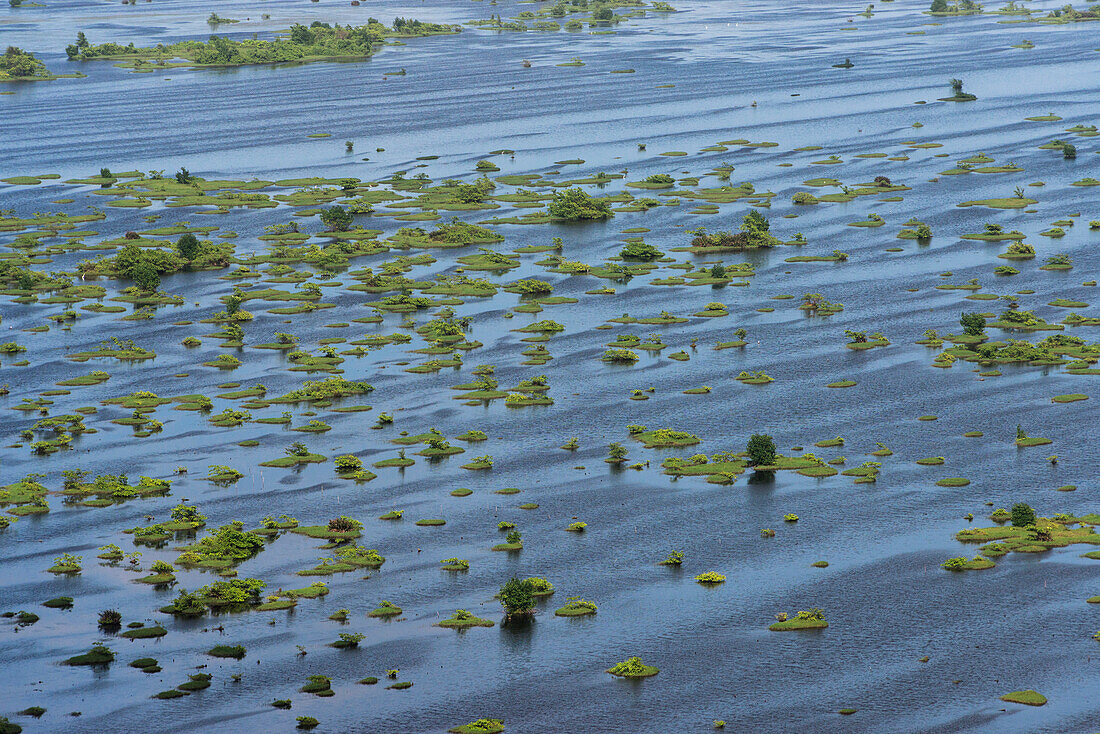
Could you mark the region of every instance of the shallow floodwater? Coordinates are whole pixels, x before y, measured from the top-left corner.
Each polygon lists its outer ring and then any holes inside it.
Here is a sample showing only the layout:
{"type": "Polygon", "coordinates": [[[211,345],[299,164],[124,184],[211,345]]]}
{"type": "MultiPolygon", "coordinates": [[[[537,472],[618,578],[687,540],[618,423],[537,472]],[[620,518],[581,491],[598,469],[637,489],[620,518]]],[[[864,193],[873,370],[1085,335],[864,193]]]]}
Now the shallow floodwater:
{"type": "MultiPolygon", "coordinates": [[[[614,34],[466,32],[407,41],[362,63],[130,73],[107,62],[67,63],[62,48],[82,29],[92,42],[151,44],[207,36],[209,6],[185,0],[124,5],[57,0],[42,8],[0,9],[0,43],[33,51],[56,73],[78,68],[89,78],[14,85],[0,99],[0,176],[187,168],[204,179],[351,176],[376,182],[400,170],[473,181],[476,161],[491,158],[504,174],[561,171],[560,179],[629,171],[604,193],[657,173],[699,176],[728,161],[732,179],[777,194],[766,213],[781,240],[803,232],[808,245],[720,257],[756,266],[750,287],[660,287],[638,276],[609,296],[584,295],[609,281],[548,273],[532,254],[494,283],[539,276],[580,302],[501,319],[520,299],[505,292],[454,307],[484,346],[465,356],[465,366],[422,376],[402,371],[421,339],[346,359],[343,377],[372,383],[368,413],[316,412],[334,430],[315,436],[264,424],[214,429],[201,414],[158,408],[163,433],[139,440],[111,421],[130,412],[98,401],[137,390],[214,395],[227,380],[280,395],[302,384],[281,354],[245,347],[232,373],[198,366],[224,352],[212,338],[193,350],[179,346],[234,288],[218,271],[167,276],[161,287],[186,299],[145,322],[83,312],[70,331],[23,334],[66,306],[0,304],[5,337],[27,346],[31,367],[0,366],[7,409],[67,378],[104,368],[112,379],[53,399],[52,416],[99,404],[70,450],[38,458],[26,446],[0,449],[0,486],[37,471],[57,491],[64,468],[173,478],[171,496],[93,510],[52,500],[49,515],[22,518],[0,533],[0,611],[34,610],[42,620],[24,629],[0,619],[1,712],[31,732],[290,731],[296,716],[316,716],[322,732],[439,732],[480,717],[504,718],[509,732],[657,732],[709,730],[718,718],[733,732],[1087,732],[1100,729],[1100,686],[1096,573],[1080,544],[1042,554],[1008,554],[989,571],[948,574],[938,564],[976,550],[952,540],[970,512],[981,527],[991,510],[1025,500],[1041,515],[1098,513],[1096,401],[1054,405],[1051,396],[1090,391],[1098,377],[1066,374],[1062,368],[1002,366],[1003,377],[980,378],[969,363],[933,368],[934,350],[913,343],[929,328],[957,333],[960,311],[1002,309],[935,285],[979,279],[984,293],[1021,294],[1019,306],[1057,322],[1069,312],[1045,304],[1057,297],[1091,302],[1099,264],[1096,190],[1068,184],[1097,173],[1096,142],[1063,131],[1100,118],[1095,88],[1099,24],[1003,25],[1001,16],[930,19],[923,1],[880,2],[866,19],[861,4],[675,1],[678,12],[629,21],[614,34]],[[134,549],[123,529],[162,520],[183,497],[202,509],[211,527],[286,513],[312,525],[344,513],[366,523],[361,543],[387,557],[381,571],[328,576],[329,596],[301,600],[292,612],[227,614],[187,622],[156,611],[178,593],[217,579],[201,571],[179,571],[177,589],[156,592],[93,557],[106,542],[134,549]],[[892,449],[875,484],[748,472],[728,487],[660,473],[664,457],[740,450],[756,431],[856,467],[882,441],[892,449]],[[332,461],[295,470],[257,467],[297,439],[327,457],[353,452],[367,464],[398,455],[390,439],[436,427],[449,438],[475,427],[491,437],[456,458],[387,470],[365,485],[334,478],[332,461]],[[547,577],[557,589],[530,624],[455,632],[431,626],[458,607],[500,621],[496,590],[510,575],[547,577]],[[493,364],[502,387],[546,373],[553,407],[464,406],[450,386],[471,381],[474,365],[493,364]],[[798,208],[789,199],[805,179],[830,175],[852,185],[880,175],[912,187],[898,203],[866,198],[798,208]],[[1003,244],[958,240],[990,221],[1023,231],[1039,253],[1012,279],[993,276],[1003,244]],[[625,369],[598,361],[614,335],[659,333],[670,347],[625,369]],[[96,612],[109,608],[168,627],[167,637],[129,642],[97,631],[96,612]],[[547,343],[555,359],[542,367],[522,366],[520,326],[544,318],[567,326],[547,343]],[[145,363],[65,359],[109,336],[133,339],[159,356],[145,363]],[[626,436],[628,423],[691,431],[702,443],[685,451],[646,450],[626,436]],[[711,300],[726,303],[731,316],[674,326],[600,325],[617,316],[692,315],[711,300]],[[831,626],[816,633],[769,633],[774,613],[822,607],[831,626]],[[1024,167],[1022,173],[938,175],[977,152],[1024,167]],[[777,295],[812,292],[846,306],[837,316],[810,318],[777,295]],[[109,670],[59,666],[101,639],[119,654],[109,670]],[[1031,212],[955,206],[961,201],[1011,196],[1018,185],[1037,201],[1031,212]],[[602,671],[633,654],[662,669],[655,678],[629,683],[602,671]],[[212,687],[170,702],[150,698],[203,666],[212,687]],[[525,538],[521,554],[493,553],[499,520],[515,521],[525,538]],[[845,349],[844,329],[884,332],[892,346],[860,352],[845,349]],[[85,556],[81,575],[57,578],[43,571],[63,551],[85,556]],[[610,441],[622,442],[644,470],[615,470],[603,461],[610,441]],[[226,489],[201,480],[211,463],[238,467],[246,477],[226,489]],[[567,595],[598,603],[594,618],[555,618],[567,595]],[[331,676],[336,697],[321,699],[296,691],[312,673],[331,676]],[[1000,702],[1002,693],[1034,688],[1050,700],[1038,709],[1000,702]],[[931,244],[895,238],[911,216],[933,226],[931,244]],[[847,263],[783,263],[785,256],[847,251],[847,263]],[[943,103],[950,77],[963,78],[976,103],[943,103]],[[779,146],[696,153],[718,141],[742,138],[779,146]],[[245,645],[244,661],[213,659],[203,653],[217,643],[245,645]],[[341,630],[366,634],[358,652],[326,648],[341,630]],[[1013,444],[1016,424],[1054,444],[1020,451],[1013,444]],[[385,598],[406,610],[392,623],[364,616],[385,598]],[[733,380],[741,370],[765,370],[776,382],[757,388],[733,380]],[[1037,147],[1055,137],[1078,145],[1076,161],[1037,147]],[[1080,212],[1061,240],[1038,236],[1054,221],[1080,212]],[[125,664],[143,655],[157,658],[164,671],[147,676],[125,664]],[[1039,271],[1047,255],[1071,254],[1072,271],[1039,271]],[[749,332],[745,349],[712,350],[741,326],[749,332]],[[487,473],[460,469],[468,458],[489,453],[496,463],[487,473]],[[468,558],[469,573],[440,572],[439,559],[468,558]],[[686,554],[682,570],[655,565],[673,548],[686,554]],[[713,589],[691,579],[711,569],[729,578],[713,589]],[[875,211],[888,221],[878,229],[847,227],[875,211]],[[77,599],[67,612],[39,606],[61,594],[77,599]],[[386,691],[388,668],[414,687],[386,691]],[[32,704],[49,709],[38,721],[14,714],[32,704]],[[969,477],[963,489],[936,487],[941,477],[969,477]],[[380,412],[395,416],[393,427],[368,430],[380,412]],[[840,449],[813,449],[814,441],[844,436],[840,449]],[[374,519],[395,507],[406,511],[400,523],[374,519]],[[946,456],[943,468],[913,464],[925,456],[946,456]],[[563,531],[573,517],[589,524],[583,535],[563,531]],[[347,626],[326,618],[341,607],[352,611],[347,626]],[[649,401],[629,401],[630,390],[652,387],[649,401]],[[415,519],[439,517],[445,527],[416,527],[415,519]],[[849,390],[823,387],[842,378],[859,381],[849,390]],[[1063,123],[1024,121],[1054,111],[1063,123]],[[908,161],[853,157],[879,151],[908,161]],[[843,165],[812,165],[835,153],[843,165]],[[290,712],[268,705],[292,697],[290,712]],[[574,435],[577,452],[557,448],[574,435]],[[681,394],[707,384],[710,395],[681,394]]],[[[645,239],[668,253],[694,228],[735,229],[748,204],[723,204],[719,215],[697,216],[689,201],[595,224],[493,227],[507,237],[499,251],[564,239],[566,259],[597,263],[619,252],[625,227],[650,227],[645,239]]],[[[400,16],[454,23],[537,7],[522,3],[309,3],[275,0],[218,9],[245,22],[217,29],[238,38],[317,20],[357,24],[400,16]]],[[[395,333],[404,316],[338,330],[323,326],[370,314],[373,295],[331,287],[323,300],[337,307],[286,320],[251,301],[246,346],[290,329],[310,349],[325,337],[395,333]]],[[[263,250],[262,226],[291,220],[290,207],[208,216],[156,204],[86,225],[106,237],[182,220],[237,231],[236,255],[263,250]]],[[[295,571],[315,565],[320,542],[288,533],[237,570],[274,590],[308,585],[295,571]]],[[[97,188],[49,181],[34,187],[0,185],[0,210],[83,212],[97,188]]],[[[440,250],[410,278],[452,271],[466,250],[440,250]]],[[[8,411],[0,442],[12,445],[37,415],[8,411]]],[[[76,252],[35,268],[67,271],[94,253],[76,252]]],[[[525,213],[507,206],[461,215],[467,222],[525,213]]],[[[143,551],[142,565],[177,557],[169,547],[143,551]]],[[[374,217],[359,223],[392,233],[404,223],[374,217]]],[[[392,253],[354,259],[351,268],[376,267],[392,253]]],[[[1097,342],[1097,326],[1065,330],[1097,342]]],[[[1059,3],[1027,3],[1042,15],[1059,3]]],[[[279,404],[252,416],[279,416],[279,404]]]]}

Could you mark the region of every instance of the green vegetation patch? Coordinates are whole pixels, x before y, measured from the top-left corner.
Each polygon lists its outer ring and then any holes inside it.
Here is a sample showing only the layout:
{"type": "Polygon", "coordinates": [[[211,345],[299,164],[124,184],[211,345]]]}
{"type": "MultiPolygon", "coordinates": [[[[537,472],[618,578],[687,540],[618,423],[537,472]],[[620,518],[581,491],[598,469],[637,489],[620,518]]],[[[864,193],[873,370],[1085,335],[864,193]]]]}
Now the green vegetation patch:
{"type": "Polygon", "coordinates": [[[472,627],[491,627],[496,624],[491,620],[477,617],[468,611],[463,609],[457,609],[447,618],[437,623],[435,626],[451,629],[461,630],[468,629],[472,627]]]}
{"type": "Polygon", "coordinates": [[[645,664],[640,657],[634,656],[611,667],[606,672],[616,676],[631,679],[638,679],[650,677],[657,675],[660,671],[657,667],[645,664]]]}
{"type": "Polygon", "coordinates": [[[1028,690],[1015,691],[1003,695],[999,698],[1004,702],[1018,703],[1033,706],[1041,706],[1047,703],[1047,698],[1036,691],[1028,689],[1028,690]]]}

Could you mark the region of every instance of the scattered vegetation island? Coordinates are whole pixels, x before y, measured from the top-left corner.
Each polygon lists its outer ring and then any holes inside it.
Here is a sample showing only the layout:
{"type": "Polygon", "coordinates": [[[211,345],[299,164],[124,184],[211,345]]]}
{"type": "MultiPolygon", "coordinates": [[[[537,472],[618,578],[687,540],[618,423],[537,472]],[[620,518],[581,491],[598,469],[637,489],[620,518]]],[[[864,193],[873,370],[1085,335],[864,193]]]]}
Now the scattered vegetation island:
{"type": "Polygon", "coordinates": [[[1073,731],[1100,717],[1069,661],[1096,655],[1099,590],[1083,585],[1100,556],[1100,512],[1091,506],[1094,386],[1100,367],[1100,315],[1096,295],[1098,117],[1088,96],[1059,94],[1095,54],[1100,6],[942,0],[860,6],[842,18],[806,4],[724,13],[652,0],[552,0],[516,3],[439,1],[385,20],[362,0],[287,13],[125,1],[95,8],[38,0],[10,0],[0,70],[0,116],[8,133],[0,167],[0,401],[5,417],[0,452],[0,627],[10,634],[0,734],[39,729],[198,729],[262,709],[272,730],[393,730],[458,732],[737,730],[776,719],[781,730],[820,730],[822,715],[871,726],[869,690],[892,685],[898,663],[870,655],[885,642],[938,670],[973,670],[996,638],[997,671],[906,679],[926,718],[982,723],[994,708],[1035,731],[1073,731]],[[639,719],[638,696],[690,677],[692,703],[639,719]],[[720,59],[751,60],[755,73],[722,75],[723,102],[689,105],[720,59]],[[550,704],[531,683],[567,671],[576,680],[565,706],[550,704]],[[751,639],[753,657],[732,675],[697,652],[734,649],[751,639]],[[1037,618],[1061,620],[1032,646],[1037,618]],[[830,685],[790,688],[825,669],[830,685]],[[1016,81],[1006,116],[1000,77],[1016,81]]]}

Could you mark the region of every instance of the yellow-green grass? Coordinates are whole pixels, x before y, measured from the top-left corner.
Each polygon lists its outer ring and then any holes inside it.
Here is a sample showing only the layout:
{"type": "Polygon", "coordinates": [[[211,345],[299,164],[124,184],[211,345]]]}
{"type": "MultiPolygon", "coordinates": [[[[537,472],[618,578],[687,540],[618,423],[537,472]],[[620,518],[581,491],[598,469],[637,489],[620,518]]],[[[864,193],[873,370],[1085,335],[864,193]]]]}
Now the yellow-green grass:
{"type": "Polygon", "coordinates": [[[1033,690],[1028,689],[1005,694],[1000,697],[1001,701],[1024,704],[1031,706],[1041,706],[1047,703],[1047,698],[1041,694],[1033,690]]]}

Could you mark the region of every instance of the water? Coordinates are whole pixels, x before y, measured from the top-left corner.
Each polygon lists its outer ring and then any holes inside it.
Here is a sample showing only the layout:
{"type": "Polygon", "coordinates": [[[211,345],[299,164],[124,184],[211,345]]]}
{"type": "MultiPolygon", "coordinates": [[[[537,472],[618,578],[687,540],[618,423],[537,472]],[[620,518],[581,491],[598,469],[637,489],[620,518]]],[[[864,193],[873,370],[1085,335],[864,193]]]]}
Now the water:
{"type": "MultiPolygon", "coordinates": [[[[1057,296],[1089,302],[1097,267],[1094,194],[1069,183],[1096,174],[1093,141],[1062,132],[1074,123],[1094,124],[1095,26],[997,25],[1000,15],[932,20],[921,2],[880,3],[869,20],[852,7],[680,1],[680,13],[630,21],[615,35],[466,32],[387,49],[367,63],[130,74],[105,62],[68,64],[61,49],[77,33],[140,45],[208,35],[207,7],[184,1],[125,6],[70,3],[0,11],[0,43],[33,50],[55,72],[79,67],[89,78],[9,86],[17,94],[0,97],[1,175],[187,168],[206,179],[326,175],[378,180],[436,154],[419,172],[472,180],[474,163],[501,147],[500,174],[562,170],[561,179],[627,169],[630,182],[655,173],[700,175],[728,160],[732,178],[777,194],[767,214],[777,235],[806,234],[808,246],[723,257],[757,266],[750,288],[659,287],[638,276],[611,297],[583,295],[607,281],[546,273],[533,254],[496,282],[538,275],[581,302],[501,319],[520,299],[505,293],[456,306],[485,346],[467,355],[464,368],[417,376],[401,372],[420,340],[346,359],[344,378],[371,382],[370,413],[318,413],[334,430],[316,437],[254,422],[237,429],[213,429],[200,414],[158,408],[164,432],[143,440],[109,421],[130,411],[102,405],[71,450],[40,459],[25,447],[0,449],[0,484],[40,470],[57,490],[65,468],[175,478],[171,496],[102,509],[69,507],[52,497],[50,515],[22,518],[0,536],[0,609],[36,611],[42,621],[0,637],[0,658],[10,675],[2,710],[30,731],[245,731],[293,727],[293,716],[315,715],[324,731],[437,732],[482,716],[506,719],[509,731],[703,731],[722,718],[731,732],[1085,732],[1100,728],[1090,567],[1081,546],[1003,557],[991,571],[949,575],[938,564],[975,551],[952,540],[963,519],[1026,500],[1041,514],[1095,512],[1093,401],[1055,406],[1050,396],[1088,391],[1092,379],[1051,368],[1002,366],[1003,377],[981,379],[962,361],[947,371],[929,366],[935,351],[912,343],[928,328],[956,332],[959,311],[1000,309],[933,286],[978,278],[987,293],[1035,289],[1019,303],[1054,322],[1067,312],[1044,305],[1057,296]],[[176,594],[131,583],[131,572],[95,563],[95,547],[112,542],[133,549],[123,530],[166,515],[184,497],[219,524],[286,512],[311,525],[343,513],[365,521],[363,543],[387,556],[381,572],[328,577],[331,594],[285,613],[247,613],[183,622],[155,612],[176,594]],[[875,485],[853,485],[850,478],[740,477],[732,487],[661,475],[664,456],[739,450],[754,431],[856,466],[881,440],[893,450],[875,485]],[[393,470],[362,486],[334,478],[331,462],[295,470],[258,468],[299,438],[324,456],[354,453],[368,463],[397,455],[390,438],[437,427],[449,437],[476,427],[491,438],[446,461],[393,470]],[[494,592],[511,574],[546,576],[558,589],[530,625],[454,632],[431,626],[458,607],[499,621],[494,592]],[[99,639],[94,616],[105,607],[165,623],[170,635],[155,641],[110,640],[119,660],[107,671],[57,666],[99,639]],[[547,373],[552,408],[465,407],[449,389],[487,362],[503,387],[547,373]],[[847,204],[793,207],[789,198],[807,178],[834,175],[850,185],[879,175],[913,187],[895,204],[864,196],[847,204]],[[1040,253],[1013,278],[993,278],[1002,245],[956,239],[990,221],[1024,231],[1040,253]],[[626,369],[597,361],[617,333],[661,333],[669,348],[626,369]],[[519,326],[548,317],[568,327],[547,344],[556,359],[542,367],[521,366],[519,326]],[[626,437],[628,423],[690,430],[703,440],[687,452],[648,451],[626,437]],[[618,315],[692,314],[709,301],[725,302],[732,315],[673,327],[597,326],[618,315]],[[769,634],[773,614],[821,606],[831,625],[824,633],[769,634]],[[1027,169],[1022,173],[938,177],[958,159],[981,152],[1027,169]],[[954,206],[963,200],[1008,196],[1019,185],[1038,201],[1036,214],[954,206]],[[775,295],[820,292],[846,309],[828,319],[809,319],[775,295]],[[212,688],[176,701],[149,700],[201,665],[214,676],[212,688]],[[610,678],[603,669],[636,653],[662,672],[640,684],[610,678]],[[894,345],[861,353],[843,349],[845,328],[884,332],[894,345]],[[526,543],[520,555],[491,552],[500,519],[517,522],[526,543]],[[603,461],[609,441],[621,441],[647,469],[612,471],[603,461]],[[85,555],[82,575],[58,579],[42,571],[63,551],[85,555]],[[595,618],[561,619],[551,613],[573,594],[599,604],[595,618]],[[910,216],[930,223],[936,234],[928,246],[894,237],[910,216]],[[210,464],[229,464],[247,475],[228,489],[201,480],[210,464]],[[393,668],[415,686],[403,692],[354,683],[393,668]],[[1000,694],[1031,687],[1050,699],[1035,709],[999,702],[1000,694]],[[335,699],[295,693],[312,673],[332,676],[335,699]],[[696,154],[702,147],[738,137],[780,146],[696,154]],[[938,103],[952,77],[963,78],[977,103],[938,103]],[[848,263],[784,264],[785,256],[848,251],[848,263]],[[383,598],[404,607],[404,618],[388,623],[364,617],[383,598]],[[1011,444],[1017,423],[1054,445],[1020,451],[1011,444]],[[210,659],[202,653],[217,643],[246,645],[244,661],[210,659]],[[367,634],[358,652],[326,648],[340,630],[367,634]],[[757,388],[732,380],[743,369],[765,369],[777,381],[757,388]],[[1074,270],[1048,273],[1036,267],[1056,251],[1072,255],[1074,270]],[[1055,137],[1073,140],[1077,161],[1035,147],[1055,137]],[[740,325],[750,332],[745,350],[711,350],[740,325]],[[1037,237],[1055,220],[1081,212],[1063,239],[1037,237]],[[496,459],[491,472],[465,472],[458,465],[485,452],[496,459]],[[712,569],[728,575],[725,585],[703,589],[691,577],[712,569]],[[151,654],[165,670],[146,676],[125,663],[151,654]],[[63,594],[77,598],[72,611],[41,609],[40,602],[63,594]],[[469,558],[467,574],[439,572],[439,558],[469,558]],[[888,221],[877,230],[845,226],[873,211],[888,221]],[[655,565],[674,547],[686,553],[683,570],[655,565]],[[33,704],[50,709],[38,722],[13,713],[33,704]],[[395,415],[392,429],[367,430],[379,412],[395,415]],[[961,490],[934,486],[950,475],[972,480],[961,490]],[[869,152],[909,155],[909,161],[852,158],[869,152]],[[841,435],[843,449],[813,449],[813,442],[841,435]],[[657,388],[646,402],[626,400],[632,388],[657,388]],[[397,524],[373,520],[396,506],[406,513],[397,524]],[[352,610],[347,626],[325,619],[339,607],[352,610]],[[913,460],[940,454],[945,467],[918,467],[913,460]],[[573,516],[588,523],[585,534],[563,532],[573,516]],[[823,385],[849,377],[858,387],[831,391],[823,385]],[[442,529],[414,526],[429,516],[448,520],[442,529]],[[1053,110],[1063,123],[1024,122],[1053,110]],[[943,143],[943,148],[907,149],[908,141],[943,143]],[[703,384],[714,390],[703,397],[680,392],[703,384]],[[842,166],[810,165],[833,153],[842,166]],[[556,67],[578,55],[586,67],[556,67]],[[289,713],[268,705],[292,697],[289,713]],[[576,435],[578,452],[557,449],[576,435]],[[1009,49],[1026,37],[1036,50],[1009,49]],[[667,359],[683,347],[690,362],[667,359]]],[[[208,317],[233,286],[210,272],[169,276],[162,287],[187,301],[143,323],[83,312],[71,332],[20,333],[65,307],[3,303],[1,317],[33,366],[0,368],[8,408],[73,375],[108,369],[110,381],[54,398],[51,415],[143,388],[167,395],[216,392],[227,379],[280,395],[302,383],[280,354],[245,347],[232,374],[196,366],[224,352],[213,339],[187,351],[178,342],[214,329],[169,324],[208,317]],[[159,353],[151,363],[73,362],[64,357],[108,337],[132,338],[159,353]]],[[[621,249],[621,229],[642,225],[660,250],[685,244],[687,229],[735,227],[747,204],[723,205],[720,216],[695,217],[684,203],[580,226],[501,227],[505,249],[564,238],[566,259],[597,263],[621,249]]],[[[403,15],[442,23],[521,12],[530,4],[384,3],[363,7],[242,2],[218,13],[252,21],[218,29],[239,38],[317,19],[347,23],[403,15]]],[[[339,331],[322,326],[368,314],[369,294],[326,288],[327,309],[288,324],[254,300],[246,345],[291,329],[309,349],[324,337],[398,332],[401,315],[339,331]]],[[[107,238],[142,227],[145,214],[238,230],[237,255],[262,250],[261,226],[290,220],[288,207],[210,216],[155,205],[87,225],[107,238]]],[[[293,572],[316,564],[318,542],[288,534],[238,569],[275,589],[306,586],[293,572]]],[[[50,183],[0,189],[0,205],[26,213],[100,203],[92,187],[50,183]]],[[[431,251],[438,261],[409,277],[453,271],[456,251],[431,251]]],[[[37,416],[9,413],[6,445],[37,416]]],[[[194,589],[215,577],[181,570],[178,586],[194,589]]],[[[90,253],[72,253],[39,268],[69,269],[90,253]]],[[[362,223],[392,232],[403,223],[375,217],[362,223]]],[[[143,566],[176,553],[144,549],[143,566]]],[[[353,269],[378,266],[382,255],[354,260],[353,269]]],[[[1096,339],[1087,326],[1066,332],[1096,339]]],[[[279,416],[278,404],[252,417],[279,416]]]]}

